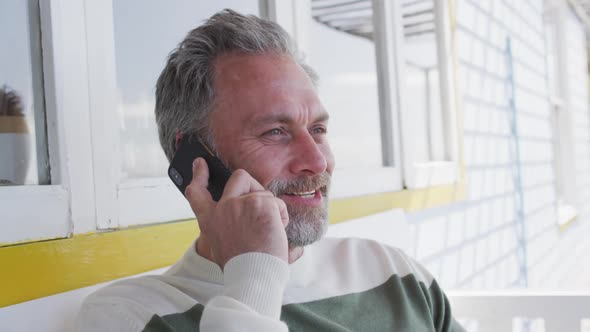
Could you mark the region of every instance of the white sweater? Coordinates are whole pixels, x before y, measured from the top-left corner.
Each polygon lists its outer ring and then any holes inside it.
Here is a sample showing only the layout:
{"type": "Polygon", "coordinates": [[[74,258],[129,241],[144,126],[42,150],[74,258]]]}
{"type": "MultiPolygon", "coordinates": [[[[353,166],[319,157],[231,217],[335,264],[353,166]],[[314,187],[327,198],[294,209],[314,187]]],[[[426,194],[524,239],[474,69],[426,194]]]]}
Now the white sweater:
{"type": "Polygon", "coordinates": [[[223,271],[214,263],[198,255],[193,244],[179,261],[162,275],[138,277],[114,283],[90,295],[83,304],[76,323],[76,331],[304,331],[463,331],[461,327],[452,319],[447,299],[429,273],[398,249],[386,247],[374,241],[357,239],[335,239],[327,238],[305,248],[304,255],[290,266],[274,256],[260,253],[242,254],[230,260],[223,271]]]}

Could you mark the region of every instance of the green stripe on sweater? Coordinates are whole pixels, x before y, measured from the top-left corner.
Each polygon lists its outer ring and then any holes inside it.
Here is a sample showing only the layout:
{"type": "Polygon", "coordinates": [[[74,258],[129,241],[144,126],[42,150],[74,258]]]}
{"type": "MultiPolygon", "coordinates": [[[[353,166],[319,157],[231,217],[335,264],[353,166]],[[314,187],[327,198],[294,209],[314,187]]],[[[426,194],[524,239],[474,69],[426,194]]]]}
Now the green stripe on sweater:
{"type": "MultiPolygon", "coordinates": [[[[402,278],[396,275],[389,278],[384,284],[364,292],[348,294],[304,303],[289,304],[282,307],[281,320],[288,325],[290,331],[463,331],[460,327],[451,319],[448,301],[434,280],[430,288],[417,280],[414,275],[408,275],[402,278]]],[[[154,315],[143,330],[153,332],[172,331],[197,331],[204,307],[199,303],[186,312],[161,316],[154,315]]]]}

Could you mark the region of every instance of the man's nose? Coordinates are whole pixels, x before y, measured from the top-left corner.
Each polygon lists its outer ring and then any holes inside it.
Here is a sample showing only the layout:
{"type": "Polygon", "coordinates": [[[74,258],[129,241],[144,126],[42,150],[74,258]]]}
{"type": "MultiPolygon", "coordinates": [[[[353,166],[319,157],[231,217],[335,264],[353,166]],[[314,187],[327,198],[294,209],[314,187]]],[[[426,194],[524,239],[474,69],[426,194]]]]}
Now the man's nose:
{"type": "Polygon", "coordinates": [[[306,173],[310,175],[315,174],[320,174],[326,171],[327,167],[327,160],[326,156],[311,134],[307,133],[299,136],[293,143],[294,146],[293,156],[291,160],[291,172],[298,174],[306,173]]]}

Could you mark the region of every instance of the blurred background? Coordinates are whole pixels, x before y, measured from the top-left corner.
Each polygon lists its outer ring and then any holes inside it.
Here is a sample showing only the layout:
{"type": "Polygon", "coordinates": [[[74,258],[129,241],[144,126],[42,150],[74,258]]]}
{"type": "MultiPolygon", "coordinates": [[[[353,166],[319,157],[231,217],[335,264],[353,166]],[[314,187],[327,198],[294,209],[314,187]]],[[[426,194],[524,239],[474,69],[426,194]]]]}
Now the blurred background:
{"type": "Polygon", "coordinates": [[[110,1],[8,0],[0,2],[0,241],[0,260],[5,270],[0,277],[0,324],[12,331],[67,329],[80,300],[103,283],[149,271],[156,274],[175,261],[198,234],[191,208],[166,176],[168,163],[159,144],[154,114],[154,85],[168,55],[190,30],[224,7],[279,22],[295,39],[307,61],[320,75],[319,96],[331,116],[329,136],[337,163],[330,209],[331,235],[372,237],[402,248],[427,267],[451,295],[451,300],[468,331],[577,331],[590,328],[590,194],[590,130],[588,43],[590,0],[237,0],[201,1],[114,0],[110,1]],[[47,313],[34,323],[27,319],[30,310],[47,313]]]}

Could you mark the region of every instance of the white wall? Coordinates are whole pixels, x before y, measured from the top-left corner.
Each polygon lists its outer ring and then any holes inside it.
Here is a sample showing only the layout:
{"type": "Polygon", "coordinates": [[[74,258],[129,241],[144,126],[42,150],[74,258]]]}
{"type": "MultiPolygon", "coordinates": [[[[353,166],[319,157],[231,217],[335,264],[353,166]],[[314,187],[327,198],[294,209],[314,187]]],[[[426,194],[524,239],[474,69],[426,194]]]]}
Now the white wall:
{"type": "Polygon", "coordinates": [[[584,262],[590,262],[590,242],[582,240],[590,233],[589,209],[584,204],[590,197],[590,176],[588,88],[584,28],[571,13],[567,27],[568,52],[571,56],[568,69],[575,115],[576,161],[580,218],[562,233],[557,226],[555,206],[556,200],[552,145],[551,110],[548,101],[543,33],[542,0],[504,1],[459,0],[457,4],[458,24],[458,47],[464,122],[464,147],[469,200],[453,205],[410,214],[408,218],[415,229],[413,254],[428,266],[446,288],[502,288],[523,286],[549,288],[581,288],[590,286],[590,270],[584,262]],[[504,89],[507,83],[505,40],[508,35],[511,40],[514,66],[517,137],[511,133],[512,112],[504,89]],[[514,148],[517,138],[520,149],[519,159],[514,148]],[[520,178],[516,169],[520,160],[520,178]]]}

